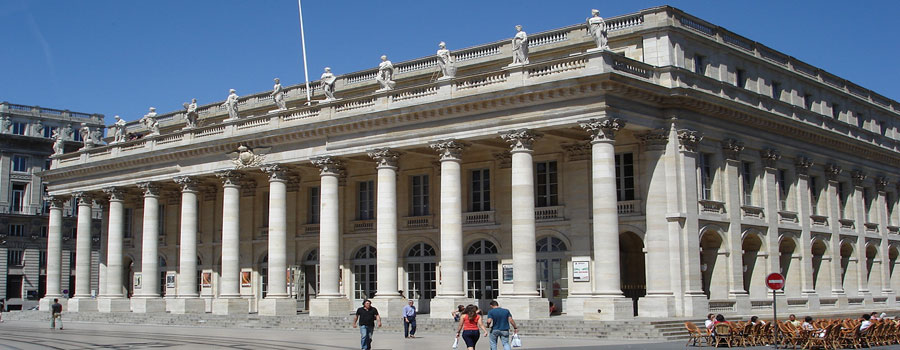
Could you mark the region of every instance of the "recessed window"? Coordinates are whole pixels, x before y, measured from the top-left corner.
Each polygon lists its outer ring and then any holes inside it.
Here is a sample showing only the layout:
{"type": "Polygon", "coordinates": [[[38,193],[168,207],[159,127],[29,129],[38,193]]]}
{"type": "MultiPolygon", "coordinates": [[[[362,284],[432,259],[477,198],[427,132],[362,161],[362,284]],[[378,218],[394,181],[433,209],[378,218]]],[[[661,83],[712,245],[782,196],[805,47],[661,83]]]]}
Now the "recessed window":
{"type": "Polygon", "coordinates": [[[23,224],[9,224],[8,229],[9,233],[9,236],[16,237],[23,237],[25,234],[25,228],[23,224]]]}
{"type": "Polygon", "coordinates": [[[358,220],[370,220],[375,219],[375,185],[373,180],[363,181],[358,182],[358,195],[357,216],[358,220]]]}
{"type": "Polygon", "coordinates": [[[537,162],[535,165],[535,171],[536,179],[535,183],[536,187],[535,195],[536,197],[536,207],[541,207],[558,206],[558,187],[557,161],[547,161],[545,162],[537,162]]]}
{"type": "Polygon", "coordinates": [[[840,113],[840,105],[836,103],[834,103],[833,102],[831,111],[833,119],[839,119],[840,113]]]}
{"type": "Polygon", "coordinates": [[[43,129],[43,136],[46,138],[52,138],[54,133],[57,129],[57,127],[53,126],[54,127],[45,126],[43,129]]]}
{"type": "Polygon", "coordinates": [[[19,250],[9,249],[8,252],[8,257],[7,262],[8,266],[23,266],[24,250],[19,250]]]}
{"type": "Polygon", "coordinates": [[[701,75],[705,75],[706,65],[706,57],[701,55],[697,55],[695,54],[693,59],[694,63],[694,72],[697,74],[701,75]]]}
{"type": "Polygon", "coordinates": [[[18,135],[25,135],[25,132],[27,124],[23,122],[13,122],[12,125],[12,133],[18,135]]]}
{"type": "Polygon", "coordinates": [[[309,203],[308,222],[311,224],[316,224],[320,222],[320,187],[310,187],[308,193],[309,191],[309,203]]]}
{"type": "Polygon", "coordinates": [[[12,159],[12,170],[16,172],[27,172],[27,158],[24,156],[18,155],[14,155],[12,159]]]}
{"type": "Polygon", "coordinates": [[[810,94],[805,94],[803,98],[804,100],[804,104],[806,109],[811,111],[813,106],[813,96],[810,94]]]}
{"type": "Polygon", "coordinates": [[[736,86],[740,88],[745,88],[746,84],[746,71],[742,69],[737,69],[736,72],[736,86]]]}
{"type": "Polygon", "coordinates": [[[746,162],[741,162],[741,174],[743,186],[743,205],[753,205],[753,190],[755,183],[755,179],[753,175],[752,167],[752,163],[746,162]]]}
{"type": "Polygon", "coordinates": [[[422,216],[429,215],[429,175],[416,175],[410,177],[411,185],[411,199],[412,209],[411,216],[422,216]]]}
{"type": "Polygon", "coordinates": [[[491,211],[490,193],[491,189],[489,169],[477,169],[471,171],[471,180],[470,195],[471,211],[474,212],[491,211]]]}
{"type": "Polygon", "coordinates": [[[617,191],[617,201],[625,201],[634,200],[635,196],[634,163],[634,158],[633,153],[615,154],[616,187],[617,191]]]}
{"type": "Polygon", "coordinates": [[[772,87],[772,93],[771,97],[777,100],[781,100],[782,86],[780,82],[774,81],[771,83],[772,87]]]}
{"type": "Polygon", "coordinates": [[[857,125],[859,128],[864,128],[865,126],[865,115],[862,113],[856,113],[856,117],[857,125]]]}
{"type": "Polygon", "coordinates": [[[700,198],[704,200],[712,200],[712,193],[713,175],[711,161],[712,155],[707,153],[701,153],[699,157],[699,166],[698,164],[700,175],[699,179],[700,181],[700,198]]]}

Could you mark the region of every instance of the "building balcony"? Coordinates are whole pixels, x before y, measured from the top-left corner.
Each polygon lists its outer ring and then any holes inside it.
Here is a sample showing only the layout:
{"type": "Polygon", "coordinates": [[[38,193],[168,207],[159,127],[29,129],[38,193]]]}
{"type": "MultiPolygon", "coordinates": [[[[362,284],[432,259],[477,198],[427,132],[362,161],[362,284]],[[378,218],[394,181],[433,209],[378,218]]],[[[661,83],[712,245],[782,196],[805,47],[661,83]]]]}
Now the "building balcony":
{"type": "Polygon", "coordinates": [[[617,202],[617,212],[619,216],[638,216],[643,214],[641,208],[642,200],[629,200],[627,201],[621,201],[617,202]]]}
{"type": "Polygon", "coordinates": [[[878,231],[878,226],[880,226],[876,223],[866,222],[868,223],[864,223],[865,231],[868,233],[877,233],[878,231]]]}
{"type": "Polygon", "coordinates": [[[698,201],[700,206],[700,214],[725,214],[725,203],[720,201],[702,199],[698,201]]]}
{"type": "Polygon", "coordinates": [[[900,234],[900,227],[896,226],[892,226],[890,225],[886,227],[889,234],[900,234]]]}
{"type": "Polygon", "coordinates": [[[462,222],[463,226],[495,225],[496,224],[494,211],[482,211],[478,212],[471,212],[463,213],[462,222]]]}
{"type": "Polygon", "coordinates": [[[842,229],[846,229],[851,230],[855,228],[855,224],[854,220],[850,219],[839,219],[840,227],[842,229]]]}
{"type": "Polygon", "coordinates": [[[433,215],[426,215],[424,216],[415,216],[407,217],[403,218],[402,223],[403,224],[402,228],[405,230],[430,229],[434,227],[433,223],[434,219],[433,215]]]}
{"type": "Polygon", "coordinates": [[[755,206],[746,205],[741,206],[742,216],[744,218],[764,219],[765,217],[764,212],[764,208],[755,206]]]}
{"type": "Polygon", "coordinates": [[[828,226],[828,218],[827,216],[819,215],[810,215],[811,223],[814,226],[828,226]]]}
{"type": "Polygon", "coordinates": [[[565,220],[564,213],[565,206],[552,206],[548,207],[541,207],[535,208],[534,214],[535,216],[535,221],[539,222],[554,221],[560,221],[565,220]]]}
{"type": "Polygon", "coordinates": [[[356,220],[352,221],[353,232],[357,233],[364,232],[371,232],[375,231],[376,220],[372,219],[370,220],[356,220]]]}
{"type": "Polygon", "coordinates": [[[782,223],[793,223],[795,224],[799,222],[799,216],[797,212],[785,211],[780,211],[778,212],[779,216],[779,222],[782,223]]]}
{"type": "Polygon", "coordinates": [[[320,229],[320,224],[318,223],[311,223],[309,224],[303,225],[300,231],[301,234],[311,235],[315,235],[319,233],[320,229]]]}

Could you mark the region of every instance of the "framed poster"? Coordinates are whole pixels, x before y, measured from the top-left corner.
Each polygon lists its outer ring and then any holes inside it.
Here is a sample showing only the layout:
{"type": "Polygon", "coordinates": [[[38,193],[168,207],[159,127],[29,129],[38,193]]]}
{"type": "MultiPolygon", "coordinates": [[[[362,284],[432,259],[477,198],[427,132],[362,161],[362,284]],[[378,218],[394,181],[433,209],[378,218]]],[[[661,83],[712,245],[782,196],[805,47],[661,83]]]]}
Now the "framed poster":
{"type": "Polygon", "coordinates": [[[135,272],[134,275],[134,289],[141,289],[142,283],[142,274],[139,272],[135,272]]]}
{"type": "Polygon", "coordinates": [[[513,264],[502,264],[502,282],[505,283],[513,283],[513,264]]]}
{"type": "Polygon", "coordinates": [[[590,282],[590,261],[573,261],[573,282],[590,282]]]}
{"type": "Polygon", "coordinates": [[[211,272],[203,272],[201,276],[201,287],[211,287],[211,272]]]}
{"type": "Polygon", "coordinates": [[[241,287],[251,287],[251,271],[241,271],[241,287]]]}
{"type": "Polygon", "coordinates": [[[176,276],[174,272],[166,274],[166,288],[176,288],[176,276]]]}

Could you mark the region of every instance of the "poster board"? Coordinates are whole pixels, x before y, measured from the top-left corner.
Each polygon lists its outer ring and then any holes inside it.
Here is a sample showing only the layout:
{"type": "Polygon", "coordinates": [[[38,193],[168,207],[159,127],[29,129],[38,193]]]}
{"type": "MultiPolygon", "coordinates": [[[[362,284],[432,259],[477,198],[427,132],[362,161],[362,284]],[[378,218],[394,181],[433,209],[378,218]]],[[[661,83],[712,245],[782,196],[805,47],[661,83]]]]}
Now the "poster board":
{"type": "Polygon", "coordinates": [[[590,260],[575,260],[574,257],[572,262],[573,266],[573,275],[572,277],[574,282],[590,282],[590,260]]]}

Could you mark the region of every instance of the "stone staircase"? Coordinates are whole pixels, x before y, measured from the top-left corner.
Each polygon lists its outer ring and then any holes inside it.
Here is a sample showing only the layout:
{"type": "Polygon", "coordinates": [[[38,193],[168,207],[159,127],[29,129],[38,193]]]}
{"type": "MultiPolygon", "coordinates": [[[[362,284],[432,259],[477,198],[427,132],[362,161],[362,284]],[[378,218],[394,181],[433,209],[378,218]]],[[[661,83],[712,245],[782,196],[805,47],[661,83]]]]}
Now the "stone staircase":
{"type": "MultiPolygon", "coordinates": [[[[80,312],[78,313],[63,313],[64,321],[107,324],[143,324],[197,327],[294,329],[308,331],[352,331],[352,317],[311,318],[307,313],[294,316],[224,315],[200,314],[149,314],[80,312]]],[[[524,336],[546,336],[571,338],[624,339],[657,340],[682,340],[687,338],[687,333],[684,329],[683,320],[663,320],[639,319],[623,321],[586,321],[580,318],[563,316],[540,320],[519,320],[520,333],[524,336]]],[[[449,319],[434,319],[421,314],[417,321],[418,332],[427,333],[455,333],[457,324],[449,319]]],[[[12,321],[17,320],[41,322],[49,321],[47,311],[15,311],[4,313],[4,320],[12,321]]],[[[383,319],[383,331],[402,332],[403,326],[402,320],[398,318],[383,319]]]]}

